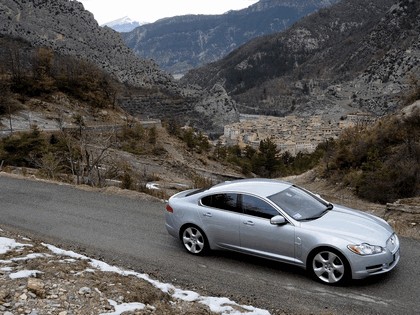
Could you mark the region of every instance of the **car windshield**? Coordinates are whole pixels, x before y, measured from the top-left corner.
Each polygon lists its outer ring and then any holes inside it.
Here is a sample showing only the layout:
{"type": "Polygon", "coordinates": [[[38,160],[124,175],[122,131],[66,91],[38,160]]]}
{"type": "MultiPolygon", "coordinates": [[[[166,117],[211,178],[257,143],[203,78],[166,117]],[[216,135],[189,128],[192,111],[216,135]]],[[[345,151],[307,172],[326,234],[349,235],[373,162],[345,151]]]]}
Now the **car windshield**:
{"type": "Polygon", "coordinates": [[[332,205],[323,202],[310,194],[304,190],[296,186],[292,186],[287,189],[278,193],[268,197],[272,201],[293,218],[298,221],[311,220],[316,219],[324,215],[327,211],[332,209],[332,205]]]}

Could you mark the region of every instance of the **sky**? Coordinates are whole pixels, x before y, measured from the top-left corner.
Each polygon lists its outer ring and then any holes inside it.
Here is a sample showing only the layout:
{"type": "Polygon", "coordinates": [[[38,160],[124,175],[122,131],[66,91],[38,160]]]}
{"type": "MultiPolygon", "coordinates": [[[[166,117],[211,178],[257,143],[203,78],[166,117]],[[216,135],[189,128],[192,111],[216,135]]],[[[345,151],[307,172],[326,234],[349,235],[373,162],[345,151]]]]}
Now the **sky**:
{"type": "MultiPolygon", "coordinates": [[[[44,257],[47,261],[51,261],[55,254],[58,260],[63,256],[71,258],[65,262],[68,263],[76,262],[79,260],[87,261],[90,266],[86,271],[91,272],[100,271],[117,273],[126,276],[133,276],[148,282],[165,293],[171,293],[173,297],[188,302],[197,302],[208,306],[211,311],[224,315],[270,315],[268,311],[244,305],[239,305],[230,299],[223,297],[214,297],[202,296],[193,291],[180,289],[168,283],[164,283],[153,279],[146,274],[136,272],[119,268],[74,252],[61,249],[49,244],[41,243],[50,253],[32,253],[24,256],[19,254],[23,247],[33,247],[33,243],[30,239],[22,237],[20,241],[6,237],[2,237],[2,229],[0,229],[0,271],[11,279],[17,279],[35,277],[39,274],[42,275],[42,270],[33,270],[25,269],[21,270],[22,266],[25,266],[26,262],[32,259],[40,259],[44,257]],[[15,252],[15,255],[8,255],[9,259],[3,260],[1,256],[10,252],[15,252]]],[[[108,299],[109,304],[114,307],[114,312],[99,315],[120,315],[124,312],[144,309],[147,306],[141,301],[130,303],[126,303],[118,304],[115,300],[108,299]]]]}
{"type": "Polygon", "coordinates": [[[154,22],[159,19],[166,17],[171,17],[179,15],[194,14],[221,14],[231,10],[237,10],[245,8],[259,1],[257,0],[150,0],[152,1],[140,0],[77,0],[83,4],[85,9],[94,14],[95,18],[100,25],[128,16],[132,20],[140,22],[154,22]]]}

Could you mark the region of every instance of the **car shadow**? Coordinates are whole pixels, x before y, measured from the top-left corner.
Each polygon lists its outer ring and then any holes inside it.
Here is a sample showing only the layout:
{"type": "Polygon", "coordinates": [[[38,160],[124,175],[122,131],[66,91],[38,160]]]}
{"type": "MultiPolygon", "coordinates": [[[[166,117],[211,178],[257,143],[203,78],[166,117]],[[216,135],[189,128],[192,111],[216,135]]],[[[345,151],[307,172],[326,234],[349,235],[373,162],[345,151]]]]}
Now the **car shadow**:
{"type": "MultiPolygon", "coordinates": [[[[221,250],[211,250],[204,255],[195,257],[200,260],[204,259],[206,264],[211,263],[212,260],[217,261],[221,259],[225,260],[229,264],[242,265],[245,267],[251,267],[260,269],[262,272],[273,273],[280,273],[289,274],[302,279],[306,279],[322,286],[331,287],[331,285],[317,281],[312,279],[308,272],[303,268],[290,264],[259,257],[233,251],[221,250]]],[[[399,270],[398,265],[393,271],[382,274],[375,275],[362,279],[354,279],[342,284],[333,285],[337,287],[359,288],[381,286],[390,284],[398,279],[399,270]]],[[[185,255],[191,255],[186,251],[182,244],[175,240],[174,241],[173,245],[184,251],[185,255]]]]}
{"type": "MultiPolygon", "coordinates": [[[[313,283],[317,283],[321,286],[331,287],[331,285],[314,280],[305,269],[299,267],[291,264],[276,261],[232,251],[212,250],[204,256],[200,256],[200,258],[205,258],[208,264],[213,260],[224,259],[228,264],[242,265],[246,267],[258,268],[263,272],[280,274],[278,273],[289,274],[299,278],[304,279],[313,283]]],[[[357,288],[382,286],[390,284],[398,278],[398,266],[396,269],[390,272],[372,276],[362,279],[353,279],[345,283],[333,286],[346,288],[357,288]]]]}
{"type": "Polygon", "coordinates": [[[377,275],[375,275],[362,279],[355,279],[350,281],[345,285],[348,287],[355,288],[368,287],[383,286],[389,284],[390,284],[398,278],[398,268],[395,269],[390,272],[389,272],[377,275]]]}
{"type": "Polygon", "coordinates": [[[229,263],[241,264],[245,266],[250,266],[259,268],[264,271],[269,272],[277,272],[288,273],[305,277],[307,277],[307,274],[305,270],[299,267],[294,265],[259,257],[245,254],[237,252],[231,251],[214,250],[207,254],[207,257],[211,259],[218,259],[223,258],[229,263]]]}

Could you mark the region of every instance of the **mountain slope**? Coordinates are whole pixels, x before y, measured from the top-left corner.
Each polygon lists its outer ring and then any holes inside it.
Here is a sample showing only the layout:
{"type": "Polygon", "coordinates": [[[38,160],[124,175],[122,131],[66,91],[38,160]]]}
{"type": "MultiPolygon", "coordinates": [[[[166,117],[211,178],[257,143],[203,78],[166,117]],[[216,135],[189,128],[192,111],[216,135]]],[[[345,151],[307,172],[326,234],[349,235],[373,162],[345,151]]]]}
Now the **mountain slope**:
{"type": "Polygon", "coordinates": [[[419,73],[419,1],[405,0],[397,4],[392,0],[345,0],[327,9],[323,9],[301,20],[285,32],[256,39],[236,50],[220,61],[189,72],[183,79],[184,83],[211,86],[216,83],[222,83],[228,92],[238,103],[238,108],[244,112],[284,115],[293,113],[302,115],[320,114],[324,113],[340,115],[358,108],[380,114],[394,110],[398,103],[396,95],[410,87],[406,85],[410,75],[419,73]]]}
{"type": "Polygon", "coordinates": [[[137,55],[155,60],[164,70],[174,74],[181,74],[194,67],[218,60],[233,50],[251,39],[262,35],[274,33],[284,30],[302,17],[319,9],[337,1],[338,0],[325,0],[321,1],[309,0],[262,0],[246,9],[235,11],[230,11],[222,15],[190,15],[167,18],[137,28],[130,33],[121,34],[127,45],[135,51],[137,55]]]}
{"type": "MultiPolygon", "coordinates": [[[[125,45],[118,33],[107,27],[100,27],[91,13],[85,10],[82,4],[76,1],[64,0],[49,1],[43,0],[2,0],[0,4],[0,35],[11,38],[22,39],[35,47],[48,47],[58,54],[70,56],[92,63],[122,83],[118,97],[119,105],[134,115],[153,118],[170,119],[174,116],[178,118],[180,123],[188,123],[203,130],[214,132],[221,132],[225,123],[236,121],[238,117],[235,104],[225,92],[214,95],[209,91],[198,89],[183,89],[174,81],[170,75],[160,70],[153,61],[138,57],[125,45]]],[[[17,56],[21,55],[19,48],[15,48],[17,56]]],[[[29,60],[18,60],[26,65],[29,60]]]]}
{"type": "Polygon", "coordinates": [[[110,29],[99,27],[92,14],[84,9],[83,5],[76,1],[61,0],[55,1],[33,0],[29,1],[3,0],[0,5],[0,33],[6,35],[22,38],[37,46],[44,46],[49,47],[62,54],[76,56],[82,59],[86,59],[102,68],[108,72],[112,72],[121,82],[141,86],[150,86],[162,81],[169,84],[170,80],[167,75],[158,69],[154,62],[136,57],[124,44],[118,34],[110,29]],[[132,67],[127,67],[128,62],[132,67]]]}

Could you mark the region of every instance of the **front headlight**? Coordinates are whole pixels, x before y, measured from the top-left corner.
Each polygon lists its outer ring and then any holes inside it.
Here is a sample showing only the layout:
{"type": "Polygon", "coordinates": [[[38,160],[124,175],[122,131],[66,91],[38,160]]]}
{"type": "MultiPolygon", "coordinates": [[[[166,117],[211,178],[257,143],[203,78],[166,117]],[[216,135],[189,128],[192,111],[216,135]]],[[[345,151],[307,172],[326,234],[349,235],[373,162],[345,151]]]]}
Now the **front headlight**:
{"type": "Polygon", "coordinates": [[[353,245],[347,245],[348,249],[355,253],[359,255],[367,255],[378,254],[384,251],[384,248],[380,246],[367,244],[368,243],[361,243],[363,244],[353,245]]]}

